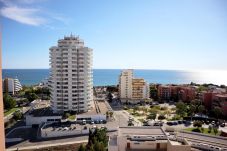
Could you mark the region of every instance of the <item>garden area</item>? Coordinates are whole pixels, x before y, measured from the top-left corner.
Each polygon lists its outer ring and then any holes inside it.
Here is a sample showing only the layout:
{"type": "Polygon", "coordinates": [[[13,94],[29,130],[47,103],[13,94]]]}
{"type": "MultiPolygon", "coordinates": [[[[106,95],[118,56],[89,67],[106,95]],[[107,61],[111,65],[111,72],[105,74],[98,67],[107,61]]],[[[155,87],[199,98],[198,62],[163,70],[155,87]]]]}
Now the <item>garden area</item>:
{"type": "Polygon", "coordinates": [[[222,133],[217,129],[219,128],[215,125],[211,125],[211,123],[208,127],[208,128],[201,127],[203,126],[203,122],[199,121],[194,121],[193,124],[193,128],[189,128],[185,129],[184,130],[192,132],[196,132],[210,135],[214,135],[218,136],[222,133]]]}
{"type": "Polygon", "coordinates": [[[156,120],[154,119],[162,120],[167,119],[165,120],[170,120],[175,116],[173,116],[175,113],[175,108],[171,108],[171,109],[166,106],[162,106],[162,107],[158,105],[154,105],[156,106],[136,106],[132,108],[130,108],[124,107],[124,108],[128,113],[132,115],[137,119],[142,122],[144,122],[144,120],[156,120]]]}

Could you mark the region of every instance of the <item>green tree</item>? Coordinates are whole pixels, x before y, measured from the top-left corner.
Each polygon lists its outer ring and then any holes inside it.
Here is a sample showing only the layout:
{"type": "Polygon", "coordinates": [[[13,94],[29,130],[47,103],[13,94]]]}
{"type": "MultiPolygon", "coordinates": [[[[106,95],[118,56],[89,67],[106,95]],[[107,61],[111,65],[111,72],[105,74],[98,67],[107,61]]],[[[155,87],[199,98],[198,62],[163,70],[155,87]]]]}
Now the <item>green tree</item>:
{"type": "Polygon", "coordinates": [[[112,102],[113,98],[113,94],[112,96],[111,92],[109,92],[107,97],[109,102],[112,102]]]}
{"type": "Polygon", "coordinates": [[[13,118],[16,120],[20,120],[21,119],[23,115],[21,111],[19,110],[15,112],[13,118]]]}
{"type": "Polygon", "coordinates": [[[204,129],[205,128],[201,127],[201,132],[204,133],[204,129]]]}
{"type": "Polygon", "coordinates": [[[4,109],[5,109],[9,110],[15,107],[16,106],[16,102],[10,95],[6,94],[5,93],[3,97],[4,109]]]}
{"type": "Polygon", "coordinates": [[[216,118],[218,118],[222,113],[221,108],[219,107],[214,107],[213,110],[212,110],[216,118]]]}
{"type": "Polygon", "coordinates": [[[213,127],[214,134],[216,135],[218,132],[218,128],[217,127],[213,127]]]}
{"type": "Polygon", "coordinates": [[[165,115],[161,114],[158,116],[158,120],[164,120],[165,119],[165,115]]]}
{"type": "Polygon", "coordinates": [[[193,126],[198,128],[201,127],[202,127],[202,122],[200,121],[194,121],[193,124],[193,126]]]}
{"type": "Polygon", "coordinates": [[[196,111],[196,106],[194,104],[190,104],[189,106],[189,110],[188,115],[192,116],[191,117],[191,121],[192,121],[192,117],[193,117],[196,111]]]}
{"type": "Polygon", "coordinates": [[[148,116],[147,115],[147,119],[155,120],[157,115],[157,113],[155,112],[150,112],[148,116]]]}
{"type": "Polygon", "coordinates": [[[211,133],[212,127],[210,124],[208,127],[208,133],[211,133]]]}
{"type": "Polygon", "coordinates": [[[109,113],[110,118],[114,117],[113,116],[113,112],[112,111],[110,112],[109,113]]]}
{"type": "Polygon", "coordinates": [[[81,144],[78,150],[79,151],[86,151],[86,147],[82,144],[81,144]]]}
{"type": "Polygon", "coordinates": [[[205,107],[203,105],[199,105],[198,108],[198,113],[202,114],[205,110],[205,107]]]}
{"type": "Polygon", "coordinates": [[[30,91],[26,91],[25,94],[26,99],[27,98],[29,102],[31,102],[39,98],[38,97],[35,93],[34,93],[30,91]]]}
{"type": "Polygon", "coordinates": [[[187,105],[186,104],[182,102],[178,102],[176,105],[176,113],[182,117],[184,117],[186,115],[187,111],[187,105]]]}

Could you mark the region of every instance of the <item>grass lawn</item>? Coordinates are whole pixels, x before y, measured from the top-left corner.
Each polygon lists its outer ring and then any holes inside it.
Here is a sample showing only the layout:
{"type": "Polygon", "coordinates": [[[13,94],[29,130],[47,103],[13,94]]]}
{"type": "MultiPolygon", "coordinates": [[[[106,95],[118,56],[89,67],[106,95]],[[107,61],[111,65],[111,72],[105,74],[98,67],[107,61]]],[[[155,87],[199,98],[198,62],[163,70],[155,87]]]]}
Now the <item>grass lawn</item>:
{"type": "MultiPolygon", "coordinates": [[[[208,132],[208,128],[204,128],[204,131],[203,134],[208,134],[208,135],[215,135],[215,133],[214,133],[213,128],[210,133],[208,132]]],[[[198,129],[198,128],[187,128],[187,129],[183,129],[187,131],[190,131],[190,132],[195,132],[195,131],[192,131],[198,129]]],[[[220,133],[221,133],[219,130],[218,133],[216,134],[216,136],[220,136],[220,133]]],[[[201,131],[201,128],[199,128],[200,131],[201,131]]],[[[202,132],[201,133],[202,133],[202,132]]]]}
{"type": "Polygon", "coordinates": [[[17,108],[13,108],[5,112],[4,111],[4,116],[6,116],[10,114],[15,112],[17,110],[22,108],[20,107],[15,107],[17,108]]]}
{"type": "Polygon", "coordinates": [[[67,118],[71,120],[75,120],[76,116],[75,115],[71,115],[67,118]]]}

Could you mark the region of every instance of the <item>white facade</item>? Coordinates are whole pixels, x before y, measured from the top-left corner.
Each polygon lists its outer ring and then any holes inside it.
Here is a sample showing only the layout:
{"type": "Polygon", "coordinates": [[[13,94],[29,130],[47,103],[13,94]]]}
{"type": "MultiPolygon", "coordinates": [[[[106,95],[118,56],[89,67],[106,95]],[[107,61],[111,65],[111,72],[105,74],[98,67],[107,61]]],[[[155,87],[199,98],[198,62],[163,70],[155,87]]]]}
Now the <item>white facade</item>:
{"type": "Polygon", "coordinates": [[[119,92],[120,98],[129,99],[133,98],[132,97],[132,84],[133,74],[133,70],[127,69],[129,70],[123,70],[120,76],[119,81],[119,92]]]}
{"type": "Polygon", "coordinates": [[[26,126],[39,125],[43,123],[52,122],[57,122],[61,121],[62,117],[63,116],[58,115],[60,116],[35,116],[31,114],[27,114],[25,117],[26,121],[26,126]]]}
{"type": "Polygon", "coordinates": [[[17,79],[9,78],[5,78],[3,81],[3,91],[4,93],[8,93],[14,95],[16,91],[17,92],[19,91],[23,88],[22,87],[18,79],[16,78],[17,79]]]}
{"type": "Polygon", "coordinates": [[[17,92],[21,90],[22,89],[22,85],[21,84],[17,78],[15,78],[14,81],[14,91],[17,92]]]}
{"type": "Polygon", "coordinates": [[[58,41],[58,45],[50,48],[50,63],[51,67],[50,72],[51,105],[54,112],[74,111],[79,113],[80,112],[87,112],[93,99],[93,88],[92,57],[93,59],[92,53],[92,49],[84,46],[84,41],[72,35],[59,40],[58,41]]]}

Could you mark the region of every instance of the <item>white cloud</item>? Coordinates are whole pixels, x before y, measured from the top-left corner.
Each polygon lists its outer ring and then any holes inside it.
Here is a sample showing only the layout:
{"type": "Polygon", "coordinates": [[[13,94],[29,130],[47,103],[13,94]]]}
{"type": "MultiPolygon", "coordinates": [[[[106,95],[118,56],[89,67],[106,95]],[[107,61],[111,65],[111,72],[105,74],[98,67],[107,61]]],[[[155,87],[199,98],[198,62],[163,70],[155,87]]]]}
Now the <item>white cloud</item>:
{"type": "Polygon", "coordinates": [[[43,18],[38,16],[37,13],[40,11],[37,9],[21,8],[20,8],[16,6],[11,6],[7,7],[3,7],[0,11],[1,15],[7,18],[11,19],[20,23],[36,26],[38,26],[46,23],[47,22],[46,19],[43,18]]]}
{"type": "Polygon", "coordinates": [[[39,8],[35,8],[34,5],[36,3],[42,2],[47,0],[0,0],[0,5],[2,2],[3,6],[2,4],[3,7],[0,7],[0,15],[2,15],[4,17],[18,22],[24,24],[35,26],[45,25],[47,27],[52,27],[51,23],[60,22],[66,24],[67,24],[68,20],[66,17],[60,16],[62,15],[52,13],[39,8]]]}

